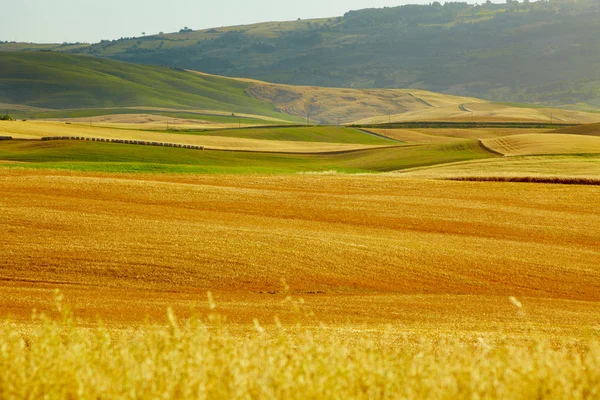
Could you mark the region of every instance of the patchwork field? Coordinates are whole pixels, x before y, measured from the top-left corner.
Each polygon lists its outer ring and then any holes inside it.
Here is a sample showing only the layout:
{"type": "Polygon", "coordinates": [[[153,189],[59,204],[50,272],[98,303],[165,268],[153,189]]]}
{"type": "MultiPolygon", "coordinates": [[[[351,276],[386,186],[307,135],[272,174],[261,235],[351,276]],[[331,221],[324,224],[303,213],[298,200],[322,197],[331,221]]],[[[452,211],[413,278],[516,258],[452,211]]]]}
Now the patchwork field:
{"type": "Polygon", "coordinates": [[[499,156],[509,140],[522,151],[576,149],[589,152],[588,136],[559,134],[529,129],[410,129],[366,131],[334,127],[287,127],[178,132],[131,130],[50,122],[0,122],[0,136],[11,135],[20,139],[0,141],[0,341],[0,398],[12,400],[49,392],[67,398],[163,398],[333,398],[531,398],[540,393],[557,398],[588,398],[598,387],[600,300],[600,210],[600,159],[597,154],[499,156]],[[78,140],[38,140],[53,135],[151,140],[205,145],[206,151],[78,140]],[[494,153],[479,142],[504,144],[494,153]]]}
{"type": "MultiPolygon", "coordinates": [[[[61,169],[82,171],[111,172],[133,172],[164,173],[168,172],[191,173],[284,173],[333,171],[359,173],[369,173],[389,171],[459,161],[496,157],[473,141],[451,144],[412,146],[408,145],[392,146],[382,146],[300,142],[284,142],[228,138],[223,138],[228,145],[235,143],[254,143],[257,147],[255,151],[225,150],[192,150],[123,144],[65,140],[53,141],[19,140],[0,142],[0,159],[27,163],[27,165],[11,164],[13,168],[61,169]],[[271,148],[262,144],[275,144],[271,148]],[[283,143],[286,147],[276,147],[283,143]]],[[[198,137],[197,143],[202,143],[206,137],[198,137]]],[[[173,141],[172,136],[164,138],[173,141]]]]}
{"type": "Polygon", "coordinates": [[[160,132],[112,128],[84,125],[67,125],[63,123],[51,122],[31,122],[13,121],[11,122],[0,122],[0,135],[11,136],[16,139],[39,139],[43,137],[58,137],[62,136],[151,141],[201,145],[208,149],[219,150],[228,150],[297,153],[319,153],[365,149],[377,146],[387,146],[399,144],[392,141],[363,134],[357,134],[355,130],[348,129],[345,135],[340,135],[340,131],[335,128],[314,128],[298,129],[290,128],[266,131],[260,130],[253,131],[233,130],[229,131],[201,132],[190,134],[170,132],[160,132]],[[272,140],[265,140],[267,135],[272,140]],[[252,137],[256,132],[256,138],[252,137]]]}

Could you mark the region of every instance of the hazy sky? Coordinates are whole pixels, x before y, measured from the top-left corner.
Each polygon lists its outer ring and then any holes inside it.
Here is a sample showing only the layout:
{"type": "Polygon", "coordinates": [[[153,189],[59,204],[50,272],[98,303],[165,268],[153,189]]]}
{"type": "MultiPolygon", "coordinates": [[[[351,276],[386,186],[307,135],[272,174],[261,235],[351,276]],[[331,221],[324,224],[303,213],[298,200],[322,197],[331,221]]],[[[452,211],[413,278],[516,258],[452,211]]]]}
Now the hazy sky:
{"type": "Polygon", "coordinates": [[[365,8],[429,3],[430,0],[249,0],[98,0],[0,0],[0,4],[7,3],[3,8],[6,12],[3,16],[0,26],[0,40],[5,41],[44,42],[73,42],[77,41],[96,42],[102,39],[117,39],[121,37],[140,36],[142,32],[153,34],[163,31],[166,33],[176,31],[185,26],[196,29],[278,20],[290,20],[302,18],[339,16],[350,10],[365,8]]]}

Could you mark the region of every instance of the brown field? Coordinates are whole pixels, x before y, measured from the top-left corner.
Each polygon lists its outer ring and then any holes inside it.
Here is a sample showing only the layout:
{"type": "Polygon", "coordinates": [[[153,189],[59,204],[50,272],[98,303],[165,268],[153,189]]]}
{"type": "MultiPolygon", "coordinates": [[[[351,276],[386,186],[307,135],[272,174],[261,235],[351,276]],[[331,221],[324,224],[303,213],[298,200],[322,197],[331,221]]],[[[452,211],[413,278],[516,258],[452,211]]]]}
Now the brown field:
{"type": "Polygon", "coordinates": [[[581,135],[600,136],[600,123],[596,123],[594,124],[588,124],[579,126],[564,128],[556,131],[556,133],[560,133],[577,135],[581,135]]]}
{"type": "Polygon", "coordinates": [[[382,146],[352,144],[313,142],[267,140],[205,135],[199,136],[183,134],[153,132],[82,125],[68,125],[56,122],[26,122],[18,121],[8,122],[0,121],[0,135],[11,136],[16,139],[38,139],[48,136],[79,136],[95,138],[137,140],[176,143],[181,144],[201,145],[210,150],[227,150],[296,153],[313,153],[338,152],[373,148],[382,146]]]}
{"type": "Polygon", "coordinates": [[[556,154],[583,154],[600,153],[600,137],[579,135],[557,134],[523,134],[513,136],[503,137],[492,139],[484,139],[481,141],[484,146],[498,153],[508,156],[533,155],[556,154]]]}
{"type": "Polygon", "coordinates": [[[165,309],[171,305],[179,315],[188,315],[195,302],[201,313],[207,312],[206,291],[213,291],[219,311],[234,323],[250,323],[254,317],[269,325],[276,313],[285,322],[298,318],[288,303],[281,279],[285,279],[292,295],[304,298],[304,307],[316,314],[310,319],[366,331],[389,324],[407,331],[427,331],[434,328],[437,332],[517,330],[527,326],[544,333],[581,335],[596,329],[600,320],[600,232],[599,187],[497,183],[406,180],[391,176],[329,176],[325,175],[245,176],[210,175],[194,176],[88,174],[50,171],[14,170],[0,167],[0,287],[0,315],[27,321],[33,308],[49,312],[53,307],[54,289],[60,289],[77,316],[89,322],[99,316],[112,325],[164,321],[165,309]],[[525,306],[519,314],[507,297],[516,296],[525,306]]]}

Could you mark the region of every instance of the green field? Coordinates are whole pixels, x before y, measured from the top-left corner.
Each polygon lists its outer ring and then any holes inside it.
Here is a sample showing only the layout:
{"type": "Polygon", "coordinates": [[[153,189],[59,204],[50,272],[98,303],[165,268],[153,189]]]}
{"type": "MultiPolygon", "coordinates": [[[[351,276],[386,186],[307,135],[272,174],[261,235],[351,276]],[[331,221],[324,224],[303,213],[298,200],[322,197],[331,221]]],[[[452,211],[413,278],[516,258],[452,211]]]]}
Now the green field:
{"type": "Polygon", "coordinates": [[[102,108],[148,106],[181,109],[198,109],[250,114],[295,121],[293,117],[277,112],[272,104],[252,98],[244,91],[249,87],[247,83],[220,77],[202,76],[177,69],[131,64],[96,58],[49,52],[4,52],[0,58],[0,103],[16,104],[54,109],[79,108],[102,108]]]}
{"type": "Polygon", "coordinates": [[[476,141],[439,145],[404,146],[321,154],[285,154],[254,152],[220,151],[203,151],[120,144],[73,141],[56,141],[46,142],[14,140],[0,143],[0,159],[18,163],[2,164],[2,168],[24,168],[63,169],[79,171],[113,172],[208,173],[286,173],[332,171],[354,173],[365,173],[384,172],[437,164],[494,157],[494,155],[481,148],[476,141]]]}
{"type": "Polygon", "coordinates": [[[231,137],[253,139],[311,142],[340,143],[366,144],[369,145],[390,145],[399,144],[397,140],[367,134],[356,129],[340,127],[315,127],[263,128],[210,130],[202,131],[183,131],[177,132],[196,135],[231,137]]]}

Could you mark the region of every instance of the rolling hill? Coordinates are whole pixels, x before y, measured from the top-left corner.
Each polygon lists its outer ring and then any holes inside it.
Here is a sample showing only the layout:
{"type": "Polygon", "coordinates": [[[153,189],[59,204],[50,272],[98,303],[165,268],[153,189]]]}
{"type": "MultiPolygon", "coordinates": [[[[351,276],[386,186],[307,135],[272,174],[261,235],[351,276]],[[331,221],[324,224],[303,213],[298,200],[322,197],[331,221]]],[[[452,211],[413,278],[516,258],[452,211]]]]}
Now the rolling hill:
{"type": "Polygon", "coordinates": [[[246,92],[248,84],[241,81],[213,76],[203,76],[172,68],[138,65],[91,57],[47,52],[21,52],[17,53],[3,53],[0,57],[0,103],[4,103],[7,108],[12,104],[31,106],[46,109],[101,108],[148,106],[196,110],[200,109],[219,111],[223,113],[243,113],[280,119],[280,121],[294,120],[287,115],[276,111],[270,103],[250,97],[246,92]]]}
{"type": "Polygon", "coordinates": [[[350,11],[343,16],[313,20],[261,23],[250,25],[218,28],[103,41],[95,44],[45,44],[7,43],[0,45],[0,50],[40,49],[85,54],[144,64],[164,65],[229,76],[248,77],[278,83],[313,86],[369,88],[413,88],[492,100],[569,106],[582,109],[600,107],[600,73],[597,66],[600,61],[600,6],[596,0],[569,1],[554,0],[522,3],[515,1],[504,4],[439,3],[350,11]]]}
{"type": "Polygon", "coordinates": [[[290,123],[329,124],[365,123],[369,124],[408,121],[516,121],[548,123],[552,121],[566,123],[591,123],[600,121],[600,114],[566,110],[531,109],[487,102],[476,98],[448,95],[413,89],[361,89],[282,85],[241,78],[228,78],[171,68],[133,64],[86,56],[49,52],[0,52],[0,111],[10,112],[21,118],[51,119],[83,123],[114,124],[136,128],[164,129],[169,117],[175,123],[190,129],[225,127],[290,123]]]}

